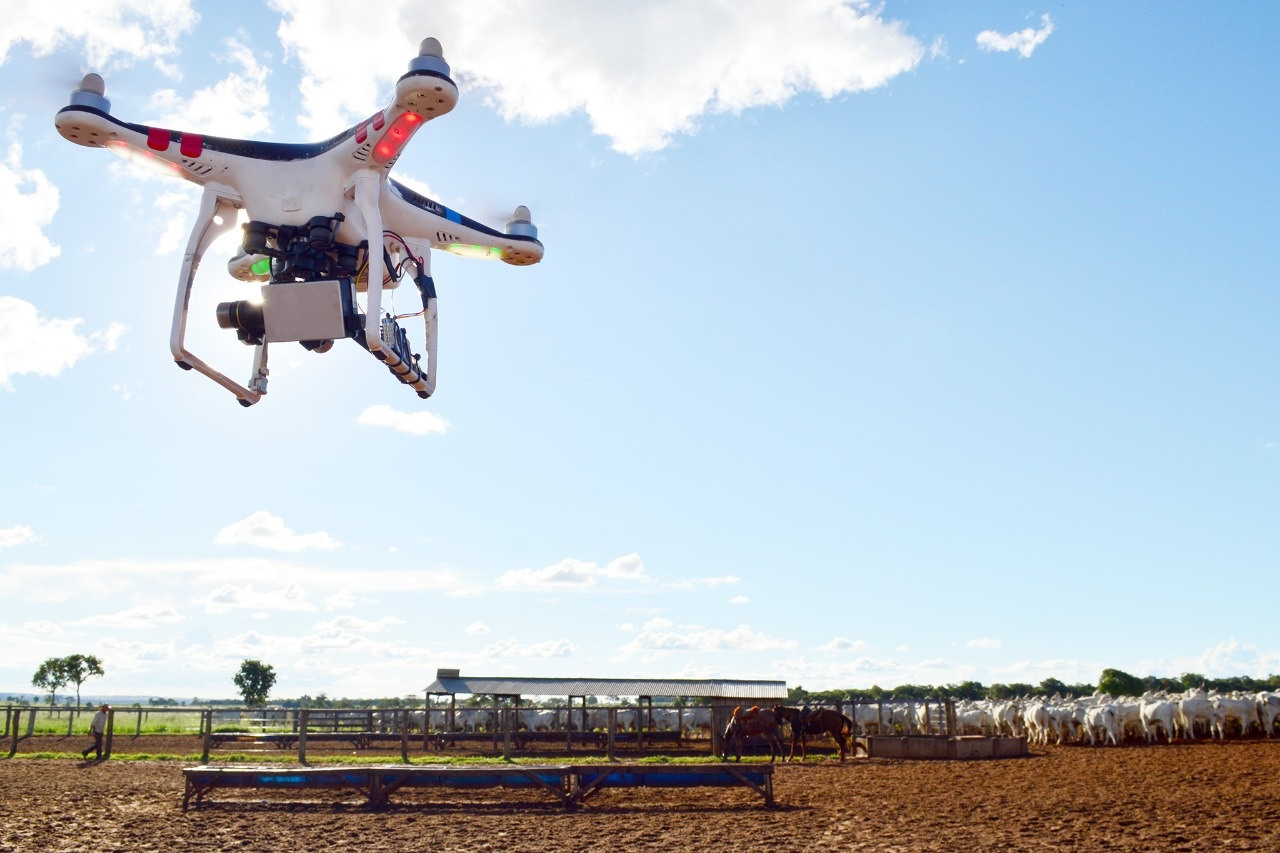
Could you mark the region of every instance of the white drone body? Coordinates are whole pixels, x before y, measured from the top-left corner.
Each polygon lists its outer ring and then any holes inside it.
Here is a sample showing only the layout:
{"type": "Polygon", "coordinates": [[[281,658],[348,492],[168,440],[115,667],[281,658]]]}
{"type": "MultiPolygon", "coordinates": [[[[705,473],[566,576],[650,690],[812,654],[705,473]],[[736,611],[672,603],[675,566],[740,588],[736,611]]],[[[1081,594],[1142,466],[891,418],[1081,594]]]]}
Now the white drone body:
{"type": "Polygon", "coordinates": [[[102,78],[88,74],[54,122],[63,137],[82,146],[108,148],[130,159],[146,159],[204,188],[200,210],[187,247],[178,284],[170,344],[177,365],[202,373],[233,393],[244,407],[256,403],[266,392],[268,344],[293,340],[314,351],[326,352],[336,339],[350,337],[384,363],[397,378],[425,399],[435,391],[438,308],[430,271],[430,248],[524,266],[541,261],[544,250],[526,207],[518,206],[503,233],[462,215],[388,177],[404,145],[423,124],[454,109],[459,94],[437,40],[428,37],[403,77],[399,78],[391,105],[328,141],[312,144],[289,144],[220,138],[123,122],[111,116],[102,78]],[[242,386],[189,351],[185,344],[188,307],[198,265],[212,241],[235,225],[240,209],[248,216],[242,253],[229,262],[229,273],[241,281],[262,281],[262,300],[224,303],[218,307],[218,322],[255,348],[250,379],[242,386]],[[410,264],[423,302],[424,354],[413,354],[398,319],[382,312],[382,290],[397,287],[410,264]],[[357,300],[361,292],[367,301],[362,313],[357,300]]]}

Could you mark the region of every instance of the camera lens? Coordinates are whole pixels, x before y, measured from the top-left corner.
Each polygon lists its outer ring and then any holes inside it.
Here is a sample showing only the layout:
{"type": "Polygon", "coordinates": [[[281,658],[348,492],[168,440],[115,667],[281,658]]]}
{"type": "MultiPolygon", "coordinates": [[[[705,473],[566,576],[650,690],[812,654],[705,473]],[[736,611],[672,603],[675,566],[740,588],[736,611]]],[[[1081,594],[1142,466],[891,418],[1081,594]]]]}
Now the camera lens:
{"type": "Polygon", "coordinates": [[[243,342],[255,344],[261,343],[265,330],[265,323],[262,305],[245,300],[218,304],[216,313],[218,325],[223,329],[237,329],[238,336],[243,342]]]}

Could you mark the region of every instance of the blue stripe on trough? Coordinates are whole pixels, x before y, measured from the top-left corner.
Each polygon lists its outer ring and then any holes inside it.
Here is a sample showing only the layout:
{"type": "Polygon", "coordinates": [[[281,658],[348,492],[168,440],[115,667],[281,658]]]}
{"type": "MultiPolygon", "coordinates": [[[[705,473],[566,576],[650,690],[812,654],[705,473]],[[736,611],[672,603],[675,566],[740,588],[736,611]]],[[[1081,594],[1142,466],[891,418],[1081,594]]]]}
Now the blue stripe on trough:
{"type": "Polygon", "coordinates": [[[763,797],[767,806],[774,805],[772,785],[773,765],[713,765],[568,765],[495,767],[489,766],[424,766],[400,765],[335,768],[305,767],[294,769],[259,767],[197,767],[184,769],[186,784],[182,807],[186,810],[193,795],[199,807],[206,793],[215,788],[265,788],[270,789],[309,788],[352,789],[366,796],[369,807],[385,807],[391,794],[402,787],[423,788],[435,787],[469,790],[501,787],[545,792],[569,808],[577,807],[601,788],[653,787],[657,788],[748,787],[763,797]]]}

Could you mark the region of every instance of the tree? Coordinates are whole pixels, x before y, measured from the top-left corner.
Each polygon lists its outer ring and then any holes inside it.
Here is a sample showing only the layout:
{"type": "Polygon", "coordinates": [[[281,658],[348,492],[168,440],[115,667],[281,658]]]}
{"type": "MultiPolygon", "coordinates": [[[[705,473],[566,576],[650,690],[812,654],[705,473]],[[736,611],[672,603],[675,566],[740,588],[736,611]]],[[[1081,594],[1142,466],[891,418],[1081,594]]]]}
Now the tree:
{"type": "Polygon", "coordinates": [[[65,667],[65,658],[58,658],[54,657],[45,660],[38,668],[32,679],[32,685],[50,691],[50,706],[54,705],[56,701],[56,691],[70,682],[70,678],[65,667]]]}
{"type": "Polygon", "coordinates": [[[233,679],[235,685],[240,692],[246,705],[257,705],[264,704],[271,689],[275,684],[276,676],[273,666],[265,664],[258,660],[245,659],[233,679]]]}
{"type": "Polygon", "coordinates": [[[1145,690],[1141,679],[1119,670],[1108,668],[1103,671],[1098,684],[1099,692],[1115,696],[1141,696],[1145,690]]]}
{"type": "Polygon", "coordinates": [[[100,677],[105,674],[100,659],[93,655],[74,654],[60,658],[49,658],[42,663],[33,677],[32,684],[50,691],[50,705],[56,704],[56,690],[69,684],[76,684],[76,706],[80,705],[80,688],[84,681],[91,677],[100,677]]]}
{"type": "Polygon", "coordinates": [[[69,682],[76,684],[76,706],[80,706],[80,688],[84,681],[91,677],[101,677],[105,674],[100,659],[93,655],[73,654],[63,659],[64,670],[69,682]]]}

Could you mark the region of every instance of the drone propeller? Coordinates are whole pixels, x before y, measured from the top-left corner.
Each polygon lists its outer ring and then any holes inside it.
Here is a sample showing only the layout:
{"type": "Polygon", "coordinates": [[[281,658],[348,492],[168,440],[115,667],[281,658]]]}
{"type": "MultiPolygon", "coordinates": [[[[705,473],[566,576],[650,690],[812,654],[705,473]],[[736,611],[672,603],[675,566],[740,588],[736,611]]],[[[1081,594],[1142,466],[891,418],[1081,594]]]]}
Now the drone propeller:
{"type": "Polygon", "coordinates": [[[73,105],[86,106],[98,109],[105,113],[110,113],[110,102],[105,96],[105,81],[98,73],[89,73],[84,75],[78,87],[72,91],[69,103],[73,105]]]}

